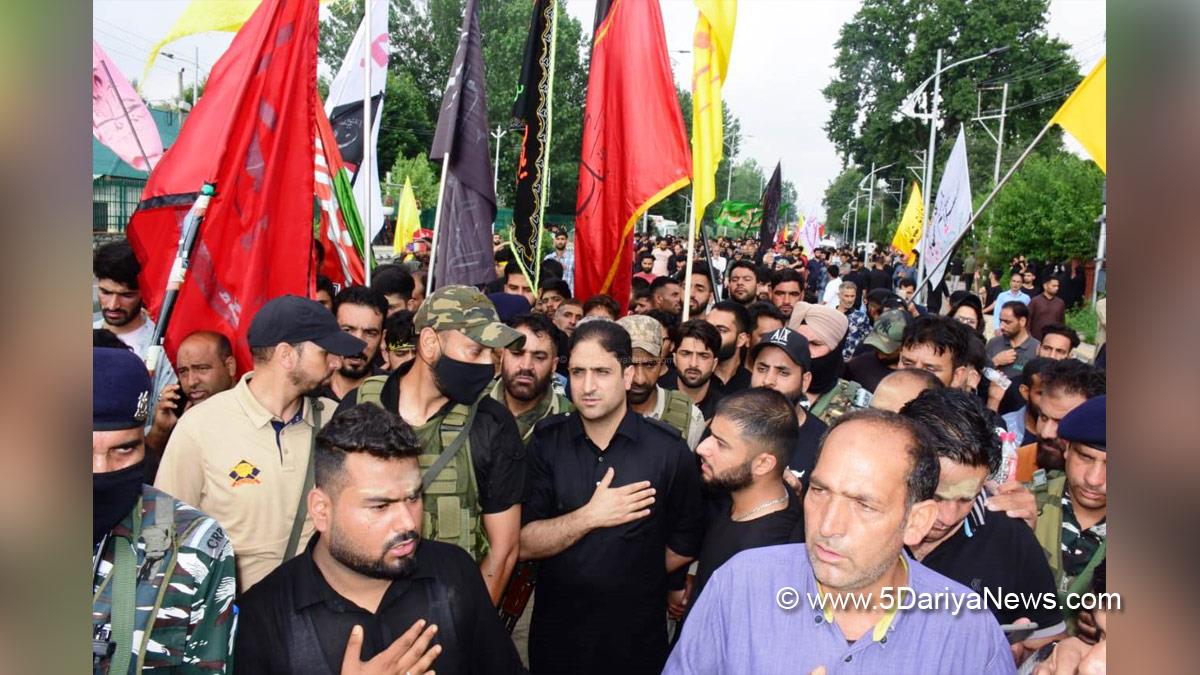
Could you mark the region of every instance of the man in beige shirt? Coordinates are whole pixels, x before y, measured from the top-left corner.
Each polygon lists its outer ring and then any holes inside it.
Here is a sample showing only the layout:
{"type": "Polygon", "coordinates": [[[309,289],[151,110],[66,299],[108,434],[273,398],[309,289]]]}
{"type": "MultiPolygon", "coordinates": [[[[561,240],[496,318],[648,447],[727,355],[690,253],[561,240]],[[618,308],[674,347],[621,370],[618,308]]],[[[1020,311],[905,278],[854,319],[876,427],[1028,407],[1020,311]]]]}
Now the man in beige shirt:
{"type": "MultiPolygon", "coordinates": [[[[154,486],[206,512],[223,524],[237,551],[238,592],[244,592],[268,574],[284,560],[309,471],[313,435],[333,414],[336,402],[307,395],[328,381],[342,357],[362,353],[366,343],[340,330],[332,314],[316,301],[289,295],[270,300],[255,316],[247,335],[256,370],[244,375],[234,388],[214,395],[194,407],[178,422],[164,453],[154,486]]],[[[302,531],[291,555],[303,548],[313,530],[306,512],[302,531]]]]}

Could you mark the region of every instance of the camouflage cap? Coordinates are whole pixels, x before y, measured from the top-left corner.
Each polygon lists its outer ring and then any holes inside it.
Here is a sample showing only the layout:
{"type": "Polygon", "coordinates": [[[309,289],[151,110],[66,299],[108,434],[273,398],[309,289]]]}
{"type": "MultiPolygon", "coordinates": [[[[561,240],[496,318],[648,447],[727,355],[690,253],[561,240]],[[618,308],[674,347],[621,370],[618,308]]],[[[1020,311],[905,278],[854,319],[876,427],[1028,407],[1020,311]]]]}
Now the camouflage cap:
{"type": "Polygon", "coordinates": [[[894,309],[883,312],[875,322],[871,333],[864,339],[863,343],[876,349],[884,354],[890,354],[899,351],[904,330],[910,318],[910,314],[906,311],[901,309],[894,309]]]}
{"type": "Polygon", "coordinates": [[[662,334],[662,324],[650,316],[630,314],[619,319],[616,323],[626,330],[630,335],[632,348],[641,348],[656,358],[660,356],[663,347],[662,334]]]}
{"type": "Polygon", "coordinates": [[[458,330],[476,342],[488,347],[501,348],[524,342],[524,335],[500,322],[494,305],[483,293],[472,287],[460,285],[449,285],[439,288],[427,296],[417,311],[413,321],[414,330],[419,331],[428,326],[436,331],[458,330]]]}

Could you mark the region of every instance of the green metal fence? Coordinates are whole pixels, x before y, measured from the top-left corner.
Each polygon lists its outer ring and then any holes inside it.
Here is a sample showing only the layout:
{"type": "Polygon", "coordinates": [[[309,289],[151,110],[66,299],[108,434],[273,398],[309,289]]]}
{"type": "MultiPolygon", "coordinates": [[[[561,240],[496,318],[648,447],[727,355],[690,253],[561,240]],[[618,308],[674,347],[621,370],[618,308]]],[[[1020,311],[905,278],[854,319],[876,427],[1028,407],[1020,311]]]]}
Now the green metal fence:
{"type": "Polygon", "coordinates": [[[123,233],[129,219],[136,208],[146,182],[145,180],[111,176],[103,176],[93,182],[93,233],[123,233]]]}

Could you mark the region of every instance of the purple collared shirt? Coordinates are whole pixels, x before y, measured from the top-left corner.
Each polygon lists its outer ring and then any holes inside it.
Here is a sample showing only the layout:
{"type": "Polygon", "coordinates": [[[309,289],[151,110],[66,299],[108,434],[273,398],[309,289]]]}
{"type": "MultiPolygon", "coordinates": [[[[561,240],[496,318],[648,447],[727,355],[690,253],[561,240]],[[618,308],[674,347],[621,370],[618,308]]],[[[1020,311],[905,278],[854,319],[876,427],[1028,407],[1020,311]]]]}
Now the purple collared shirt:
{"type": "Polygon", "coordinates": [[[948,606],[949,596],[964,598],[975,594],[969,589],[908,558],[908,586],[917,594],[939,594],[943,601],[940,610],[902,609],[851,644],[821,609],[813,606],[819,592],[804,543],[752,549],[737,554],[714,573],[684,625],[682,635],[670,656],[663,675],[702,673],[806,674],[822,664],[829,673],[966,673],[1011,674],[1016,672],[1008,643],[993,615],[985,608],[971,610],[964,604],[956,615],[948,606]]]}

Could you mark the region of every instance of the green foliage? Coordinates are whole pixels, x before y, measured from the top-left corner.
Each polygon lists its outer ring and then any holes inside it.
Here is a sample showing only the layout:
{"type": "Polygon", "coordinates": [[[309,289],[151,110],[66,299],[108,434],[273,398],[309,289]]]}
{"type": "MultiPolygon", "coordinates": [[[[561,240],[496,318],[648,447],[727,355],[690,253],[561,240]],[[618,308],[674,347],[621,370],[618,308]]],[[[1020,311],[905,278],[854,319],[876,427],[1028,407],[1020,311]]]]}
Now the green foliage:
{"type": "Polygon", "coordinates": [[[398,203],[405,179],[409,178],[419,207],[423,209],[434,208],[436,204],[439,176],[436,165],[430,162],[424,154],[418,154],[411,157],[398,157],[391,169],[391,183],[387,187],[387,193],[393,197],[393,203],[398,203]]]}
{"type": "MultiPolygon", "coordinates": [[[[944,49],[943,66],[1006,45],[1009,51],[957,67],[943,74],[941,85],[941,112],[944,122],[938,133],[936,166],[941,166],[961,125],[972,125],[979,101],[977,87],[989,81],[1010,81],[1009,112],[1005,127],[1006,164],[1032,139],[1081,77],[1078,63],[1070,56],[1068,46],[1046,31],[1048,0],[865,0],[853,19],[841,28],[835,65],[837,74],[822,93],[834,106],[824,128],[845,163],[868,168],[873,159],[881,164],[897,162],[883,177],[897,180],[914,161],[913,152],[927,147],[929,125],[923,120],[895,116],[904,98],[935,71],[937,49],[944,49]],[[1017,105],[1037,100],[1036,104],[1021,107],[1017,105]]],[[[994,158],[995,144],[977,128],[969,136],[969,156],[994,158]]],[[[993,162],[976,161],[972,166],[972,184],[978,192],[991,182],[993,162]]],[[[984,92],[983,110],[999,108],[998,92],[984,92]]],[[[1057,148],[1062,134],[1056,127],[1043,142],[1057,148]]]]}
{"type": "Polygon", "coordinates": [[[1066,313],[1065,320],[1066,324],[1077,332],[1083,342],[1095,344],[1097,327],[1097,318],[1094,306],[1089,301],[1087,304],[1071,310],[1066,313]]]}
{"type": "Polygon", "coordinates": [[[976,233],[988,253],[988,261],[993,265],[1002,265],[1016,255],[1024,255],[1031,259],[1060,261],[1075,257],[1086,259],[1095,254],[1099,232],[1096,220],[1102,209],[1103,174],[1093,163],[1067,153],[1056,153],[1049,155],[1032,155],[996,197],[993,204],[976,225],[976,233]],[[991,228],[990,242],[985,233],[991,228]]]}

